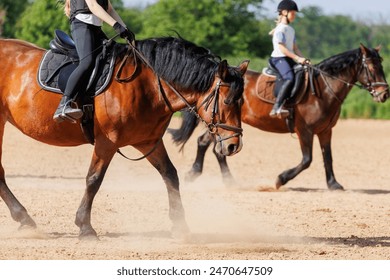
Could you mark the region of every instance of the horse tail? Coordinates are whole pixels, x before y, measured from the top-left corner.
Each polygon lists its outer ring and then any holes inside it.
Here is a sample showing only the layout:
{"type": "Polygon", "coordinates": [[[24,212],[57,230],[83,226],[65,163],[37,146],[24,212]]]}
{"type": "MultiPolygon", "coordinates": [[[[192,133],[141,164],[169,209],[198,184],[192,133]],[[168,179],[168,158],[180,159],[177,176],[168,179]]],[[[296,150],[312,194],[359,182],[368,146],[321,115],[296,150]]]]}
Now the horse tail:
{"type": "Polygon", "coordinates": [[[176,129],[169,128],[167,131],[172,135],[172,139],[174,143],[178,146],[181,144],[180,152],[181,151],[182,151],[184,147],[184,146],[189,139],[193,133],[199,122],[198,118],[191,112],[187,110],[182,110],[181,113],[182,122],[180,128],[176,129]]]}

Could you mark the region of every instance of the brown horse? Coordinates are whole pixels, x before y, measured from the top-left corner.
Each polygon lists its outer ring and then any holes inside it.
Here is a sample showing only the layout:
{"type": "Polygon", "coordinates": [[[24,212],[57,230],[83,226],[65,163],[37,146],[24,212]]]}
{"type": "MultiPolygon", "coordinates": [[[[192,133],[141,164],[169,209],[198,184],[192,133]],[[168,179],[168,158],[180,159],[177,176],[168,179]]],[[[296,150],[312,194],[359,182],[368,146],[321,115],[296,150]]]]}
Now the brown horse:
{"type": "MultiPolygon", "coordinates": [[[[382,59],[379,55],[379,48],[369,49],[361,45],[360,48],[337,55],[331,57],[314,66],[310,66],[315,72],[314,82],[317,94],[309,94],[310,86],[306,87],[303,99],[297,104],[292,106],[294,130],[299,139],[303,158],[299,165],[283,172],[277,177],[276,188],[280,187],[295,177],[302,171],[310,166],[312,159],[312,150],[314,134],[318,136],[323,156],[328,188],[332,190],[343,189],[341,185],[337,182],[333,171],[331,145],[332,128],[336,125],[341,109],[341,105],[354,85],[367,89],[377,102],[385,102],[389,95],[389,91],[381,63],[382,59]],[[354,84],[359,81],[362,85],[354,84]]],[[[244,101],[242,109],[242,121],[261,130],[278,133],[289,133],[290,131],[284,119],[273,119],[268,116],[273,104],[265,102],[258,97],[257,86],[262,74],[252,71],[247,71],[245,77],[244,101]]],[[[213,140],[209,132],[207,132],[198,138],[198,147],[197,156],[191,170],[187,174],[186,179],[193,180],[202,173],[204,157],[207,149],[213,140]]],[[[193,117],[184,111],[182,127],[178,129],[169,131],[172,135],[175,143],[184,145],[191,135],[197,124],[193,117]]],[[[216,154],[226,184],[231,183],[233,178],[224,156],[216,154]]]]}
{"type": "MultiPolygon", "coordinates": [[[[166,185],[169,201],[169,216],[173,223],[173,233],[184,233],[188,230],[180,195],[177,172],[168,156],[162,138],[174,112],[182,109],[187,106],[193,106],[198,117],[211,127],[221,139],[219,151],[225,155],[232,155],[240,151],[242,145],[241,140],[240,102],[244,86],[243,76],[247,68],[248,61],[243,62],[239,67],[231,67],[205,49],[180,38],[168,37],[138,41],[135,45],[148,63],[135,62],[134,56],[129,56],[121,71],[122,77],[131,77],[130,82],[111,81],[106,90],[95,98],[94,131],[95,142],[92,159],[86,179],[86,190],[76,214],[75,224],[80,228],[80,237],[97,235],[91,224],[91,211],[93,200],[100,187],[111,160],[120,147],[131,145],[145,155],[147,159],[160,173],[166,185]],[[215,106],[202,106],[205,102],[215,106]]],[[[45,91],[37,84],[37,73],[39,64],[45,50],[19,40],[0,40],[0,101],[0,133],[2,137],[7,120],[25,134],[41,142],[58,146],[76,146],[88,143],[79,126],[68,122],[58,124],[51,119],[61,95],[45,91]]],[[[7,186],[3,167],[0,162],[0,195],[10,210],[12,218],[23,226],[36,227],[35,223],[7,186]]],[[[125,54],[121,53],[117,62],[124,61],[125,54]]],[[[121,67],[116,62],[115,73],[121,67]]]]}

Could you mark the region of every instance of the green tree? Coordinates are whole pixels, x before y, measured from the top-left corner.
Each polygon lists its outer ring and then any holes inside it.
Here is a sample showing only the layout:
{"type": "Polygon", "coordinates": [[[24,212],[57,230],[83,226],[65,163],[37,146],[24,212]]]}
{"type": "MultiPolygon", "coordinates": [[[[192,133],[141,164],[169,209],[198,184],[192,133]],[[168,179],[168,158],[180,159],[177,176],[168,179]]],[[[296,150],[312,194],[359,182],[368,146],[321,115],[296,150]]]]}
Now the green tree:
{"type": "Polygon", "coordinates": [[[160,0],[156,4],[148,6],[143,14],[143,28],[141,33],[141,37],[150,37],[172,35],[172,33],[177,32],[183,37],[200,45],[210,48],[213,52],[222,56],[229,55],[254,55],[261,56],[270,51],[270,40],[267,34],[269,27],[259,23],[256,17],[256,13],[261,7],[262,0],[200,0],[196,1],[176,0],[160,0]]]}
{"type": "Polygon", "coordinates": [[[325,58],[351,49],[358,48],[360,42],[370,46],[370,38],[371,30],[367,25],[354,21],[351,17],[339,15],[325,16],[320,8],[313,6],[302,9],[302,14],[297,17],[294,27],[296,29],[298,44],[303,53],[308,57],[313,58],[325,58]]]}
{"type": "Polygon", "coordinates": [[[53,36],[55,29],[60,29],[66,32],[69,32],[69,22],[63,11],[63,5],[56,1],[39,0],[35,0],[23,14],[18,22],[16,32],[16,37],[33,43],[44,48],[48,48],[49,43],[53,36]]]}
{"type": "Polygon", "coordinates": [[[6,12],[5,13],[5,18],[3,23],[2,32],[0,36],[11,38],[13,38],[15,33],[15,24],[19,18],[20,16],[28,5],[28,0],[1,0],[0,5],[0,11],[6,12]]]}

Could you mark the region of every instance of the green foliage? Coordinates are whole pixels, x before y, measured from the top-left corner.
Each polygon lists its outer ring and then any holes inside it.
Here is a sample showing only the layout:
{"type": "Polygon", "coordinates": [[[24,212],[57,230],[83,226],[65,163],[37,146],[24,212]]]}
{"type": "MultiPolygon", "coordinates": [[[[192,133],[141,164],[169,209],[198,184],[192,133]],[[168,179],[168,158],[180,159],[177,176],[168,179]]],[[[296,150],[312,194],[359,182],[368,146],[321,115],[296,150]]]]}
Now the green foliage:
{"type": "Polygon", "coordinates": [[[0,5],[0,10],[5,10],[6,14],[5,22],[3,28],[3,32],[2,36],[8,38],[13,38],[15,33],[15,24],[19,18],[20,14],[23,13],[23,12],[28,5],[28,0],[1,0],[0,5]]]}
{"type": "Polygon", "coordinates": [[[366,119],[370,118],[377,119],[390,119],[390,101],[383,104],[374,102],[372,98],[368,92],[364,90],[353,90],[348,96],[346,100],[344,101],[341,114],[341,118],[361,118],[366,119]]]}
{"type": "Polygon", "coordinates": [[[263,56],[270,52],[271,44],[267,32],[269,27],[263,24],[259,24],[256,18],[255,11],[260,5],[263,0],[221,0],[217,1],[213,0],[199,0],[195,1],[179,0],[160,0],[159,2],[146,8],[143,14],[143,29],[141,33],[141,37],[151,37],[172,35],[177,32],[186,39],[211,49],[215,53],[222,56],[231,55],[246,55],[263,56]]]}
{"type": "Polygon", "coordinates": [[[358,48],[360,43],[361,43],[371,46],[372,38],[370,28],[369,26],[354,21],[351,17],[339,15],[329,16],[325,16],[320,8],[316,7],[310,7],[302,9],[302,14],[298,16],[296,22],[294,22],[294,27],[296,30],[298,43],[299,47],[306,57],[313,58],[325,58],[347,50],[358,48]]]}
{"type": "Polygon", "coordinates": [[[55,29],[60,29],[66,32],[69,32],[69,22],[63,11],[63,5],[56,1],[36,0],[25,10],[18,22],[16,34],[16,37],[36,44],[44,48],[48,48],[50,40],[53,39],[55,29]]]}

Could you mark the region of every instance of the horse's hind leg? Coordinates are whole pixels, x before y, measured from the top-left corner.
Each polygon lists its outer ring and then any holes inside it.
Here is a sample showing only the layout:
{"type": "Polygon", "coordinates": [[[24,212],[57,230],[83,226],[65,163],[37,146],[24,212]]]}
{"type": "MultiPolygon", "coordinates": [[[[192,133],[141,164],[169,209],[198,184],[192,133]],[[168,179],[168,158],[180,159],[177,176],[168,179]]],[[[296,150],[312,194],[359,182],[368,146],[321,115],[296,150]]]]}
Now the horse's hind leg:
{"type": "Polygon", "coordinates": [[[284,185],[289,181],[297,176],[301,172],[309,167],[312,161],[312,156],[313,138],[313,132],[307,131],[299,131],[298,135],[300,143],[302,154],[302,159],[299,165],[293,168],[287,170],[281,173],[278,177],[276,181],[276,188],[279,189],[283,185],[284,185]]]}
{"type": "MultiPolygon", "coordinates": [[[[35,228],[36,225],[32,218],[28,215],[27,211],[23,205],[19,202],[10,190],[7,185],[5,179],[5,173],[2,165],[0,160],[0,197],[4,200],[10,211],[12,217],[16,221],[21,223],[20,228],[25,227],[31,227],[35,228]]],[[[4,129],[4,123],[2,123],[0,130],[0,159],[2,158],[2,149],[4,129]]]]}
{"type": "Polygon", "coordinates": [[[78,210],[77,210],[75,222],[80,229],[79,238],[87,238],[91,237],[93,238],[97,237],[97,233],[93,228],[91,224],[91,213],[92,205],[94,198],[100,187],[107,169],[109,165],[116,150],[114,149],[109,150],[106,148],[102,148],[103,145],[96,141],[94,152],[88,173],[86,180],[86,189],[78,210]]]}
{"type": "MultiPolygon", "coordinates": [[[[164,145],[162,140],[152,154],[147,157],[148,161],[156,168],[161,175],[165,183],[168,192],[169,206],[169,216],[173,224],[172,231],[172,235],[177,238],[186,237],[189,232],[187,224],[185,220],[185,215],[180,193],[179,188],[179,180],[176,169],[169,158],[164,145]]],[[[154,144],[148,144],[150,145],[137,146],[136,148],[144,154],[145,154],[153,148],[154,144]]]]}
{"type": "Polygon", "coordinates": [[[320,144],[322,152],[324,163],[328,188],[331,190],[343,190],[343,187],[336,181],[335,176],[333,170],[333,162],[331,148],[331,142],[332,130],[330,129],[318,135],[318,137],[320,144]]]}
{"type": "Polygon", "coordinates": [[[185,180],[191,182],[193,181],[202,174],[205,155],[208,148],[213,141],[213,139],[211,135],[207,130],[205,133],[198,138],[197,142],[198,146],[197,151],[197,155],[195,160],[190,171],[186,173],[185,180]]]}

